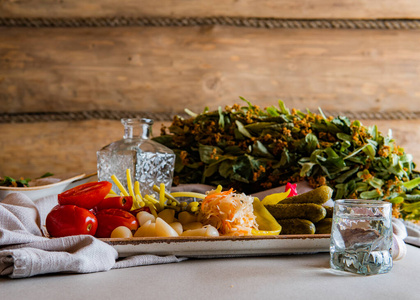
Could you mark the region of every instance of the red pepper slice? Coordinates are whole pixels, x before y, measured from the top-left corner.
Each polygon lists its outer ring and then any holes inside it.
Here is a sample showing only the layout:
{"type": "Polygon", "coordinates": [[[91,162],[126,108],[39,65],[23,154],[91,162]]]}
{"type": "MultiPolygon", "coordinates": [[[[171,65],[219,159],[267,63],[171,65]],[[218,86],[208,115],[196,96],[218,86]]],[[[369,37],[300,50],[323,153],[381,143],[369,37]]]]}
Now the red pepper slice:
{"type": "Polygon", "coordinates": [[[108,209],[101,210],[97,212],[96,217],[98,221],[98,227],[95,236],[101,238],[109,238],[113,230],[119,226],[123,226],[127,227],[134,233],[139,226],[137,219],[130,212],[119,209],[112,208],[108,209]]]}
{"type": "Polygon", "coordinates": [[[137,214],[141,211],[145,211],[151,213],[151,211],[149,207],[145,206],[146,207],[137,208],[139,209],[131,210],[130,212],[132,215],[137,216],[137,214]]]}
{"type": "Polygon", "coordinates": [[[112,187],[112,183],[105,181],[99,182],[93,182],[87,183],[77,186],[58,195],[58,203],[61,205],[75,205],[87,209],[91,209],[98,205],[105,197],[110,191],[112,187]]]}
{"type": "Polygon", "coordinates": [[[126,211],[130,211],[132,207],[133,203],[133,197],[131,196],[114,196],[116,197],[112,197],[104,198],[97,206],[97,210],[100,210],[112,208],[117,208],[122,209],[126,211]]]}
{"type": "Polygon", "coordinates": [[[46,218],[46,227],[49,234],[53,237],[60,237],[85,234],[94,235],[97,229],[98,223],[95,215],[86,209],[73,205],[57,205],[50,211],[46,218]]]}
{"type": "Polygon", "coordinates": [[[285,192],[289,190],[290,188],[290,192],[288,196],[286,197],[290,197],[298,195],[297,190],[296,192],[297,184],[292,184],[288,182],[287,183],[285,188],[285,192]]]}

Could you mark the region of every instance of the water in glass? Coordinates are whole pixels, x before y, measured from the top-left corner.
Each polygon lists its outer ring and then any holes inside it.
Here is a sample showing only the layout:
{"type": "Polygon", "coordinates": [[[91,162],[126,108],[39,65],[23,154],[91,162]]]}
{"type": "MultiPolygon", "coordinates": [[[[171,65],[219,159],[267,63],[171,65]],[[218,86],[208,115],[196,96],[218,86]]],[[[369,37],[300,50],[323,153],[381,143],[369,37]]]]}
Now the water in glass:
{"type": "Polygon", "coordinates": [[[333,269],[366,275],[386,273],[390,271],[393,264],[391,251],[392,245],[392,233],[391,204],[380,201],[337,200],[335,204],[331,236],[330,255],[330,264],[333,269]]]}

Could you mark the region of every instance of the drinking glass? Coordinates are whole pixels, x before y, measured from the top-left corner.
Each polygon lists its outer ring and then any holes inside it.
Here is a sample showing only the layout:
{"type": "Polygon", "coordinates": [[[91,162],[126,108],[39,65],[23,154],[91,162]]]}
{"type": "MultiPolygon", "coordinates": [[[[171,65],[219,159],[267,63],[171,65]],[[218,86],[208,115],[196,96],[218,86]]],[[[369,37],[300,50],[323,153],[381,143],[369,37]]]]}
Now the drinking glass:
{"type": "Polygon", "coordinates": [[[390,271],[393,265],[392,255],[391,251],[392,245],[392,207],[391,203],[383,201],[363,200],[344,200],[335,200],[334,208],[330,247],[330,264],[333,269],[365,275],[370,275],[386,273],[390,271]]]}

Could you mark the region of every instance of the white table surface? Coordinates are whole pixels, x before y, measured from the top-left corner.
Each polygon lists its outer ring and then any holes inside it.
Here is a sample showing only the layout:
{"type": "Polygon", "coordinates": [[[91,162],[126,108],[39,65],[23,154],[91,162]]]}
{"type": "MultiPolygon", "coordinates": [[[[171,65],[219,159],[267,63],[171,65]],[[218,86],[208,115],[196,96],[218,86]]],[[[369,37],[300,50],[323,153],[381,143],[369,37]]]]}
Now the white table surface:
{"type": "Polygon", "coordinates": [[[407,256],[402,260],[395,262],[391,273],[372,276],[363,276],[334,271],[329,268],[329,253],[305,255],[219,259],[189,260],[179,263],[138,267],[88,274],[59,274],[38,276],[25,279],[10,279],[6,277],[0,277],[0,300],[18,299],[35,300],[98,299],[242,299],[335,299],[340,300],[353,299],[390,299],[399,300],[420,299],[420,247],[408,246],[407,256]]]}

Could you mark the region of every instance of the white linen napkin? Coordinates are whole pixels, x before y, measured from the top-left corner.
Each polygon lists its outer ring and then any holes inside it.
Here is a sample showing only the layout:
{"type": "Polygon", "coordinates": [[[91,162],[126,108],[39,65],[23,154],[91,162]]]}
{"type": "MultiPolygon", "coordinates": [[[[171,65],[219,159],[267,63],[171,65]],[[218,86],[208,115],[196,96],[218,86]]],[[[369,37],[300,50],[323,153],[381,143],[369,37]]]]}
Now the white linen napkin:
{"type": "Polygon", "coordinates": [[[81,235],[50,239],[42,236],[42,226],[48,213],[57,203],[57,196],[45,197],[34,202],[25,195],[20,193],[14,193],[8,195],[0,204],[0,276],[8,276],[12,278],[20,278],[29,277],[41,274],[61,272],[86,273],[111,270],[113,268],[122,268],[155,264],[178,262],[186,259],[172,256],[138,255],[119,260],[117,251],[111,246],[89,235],[81,235]]]}

